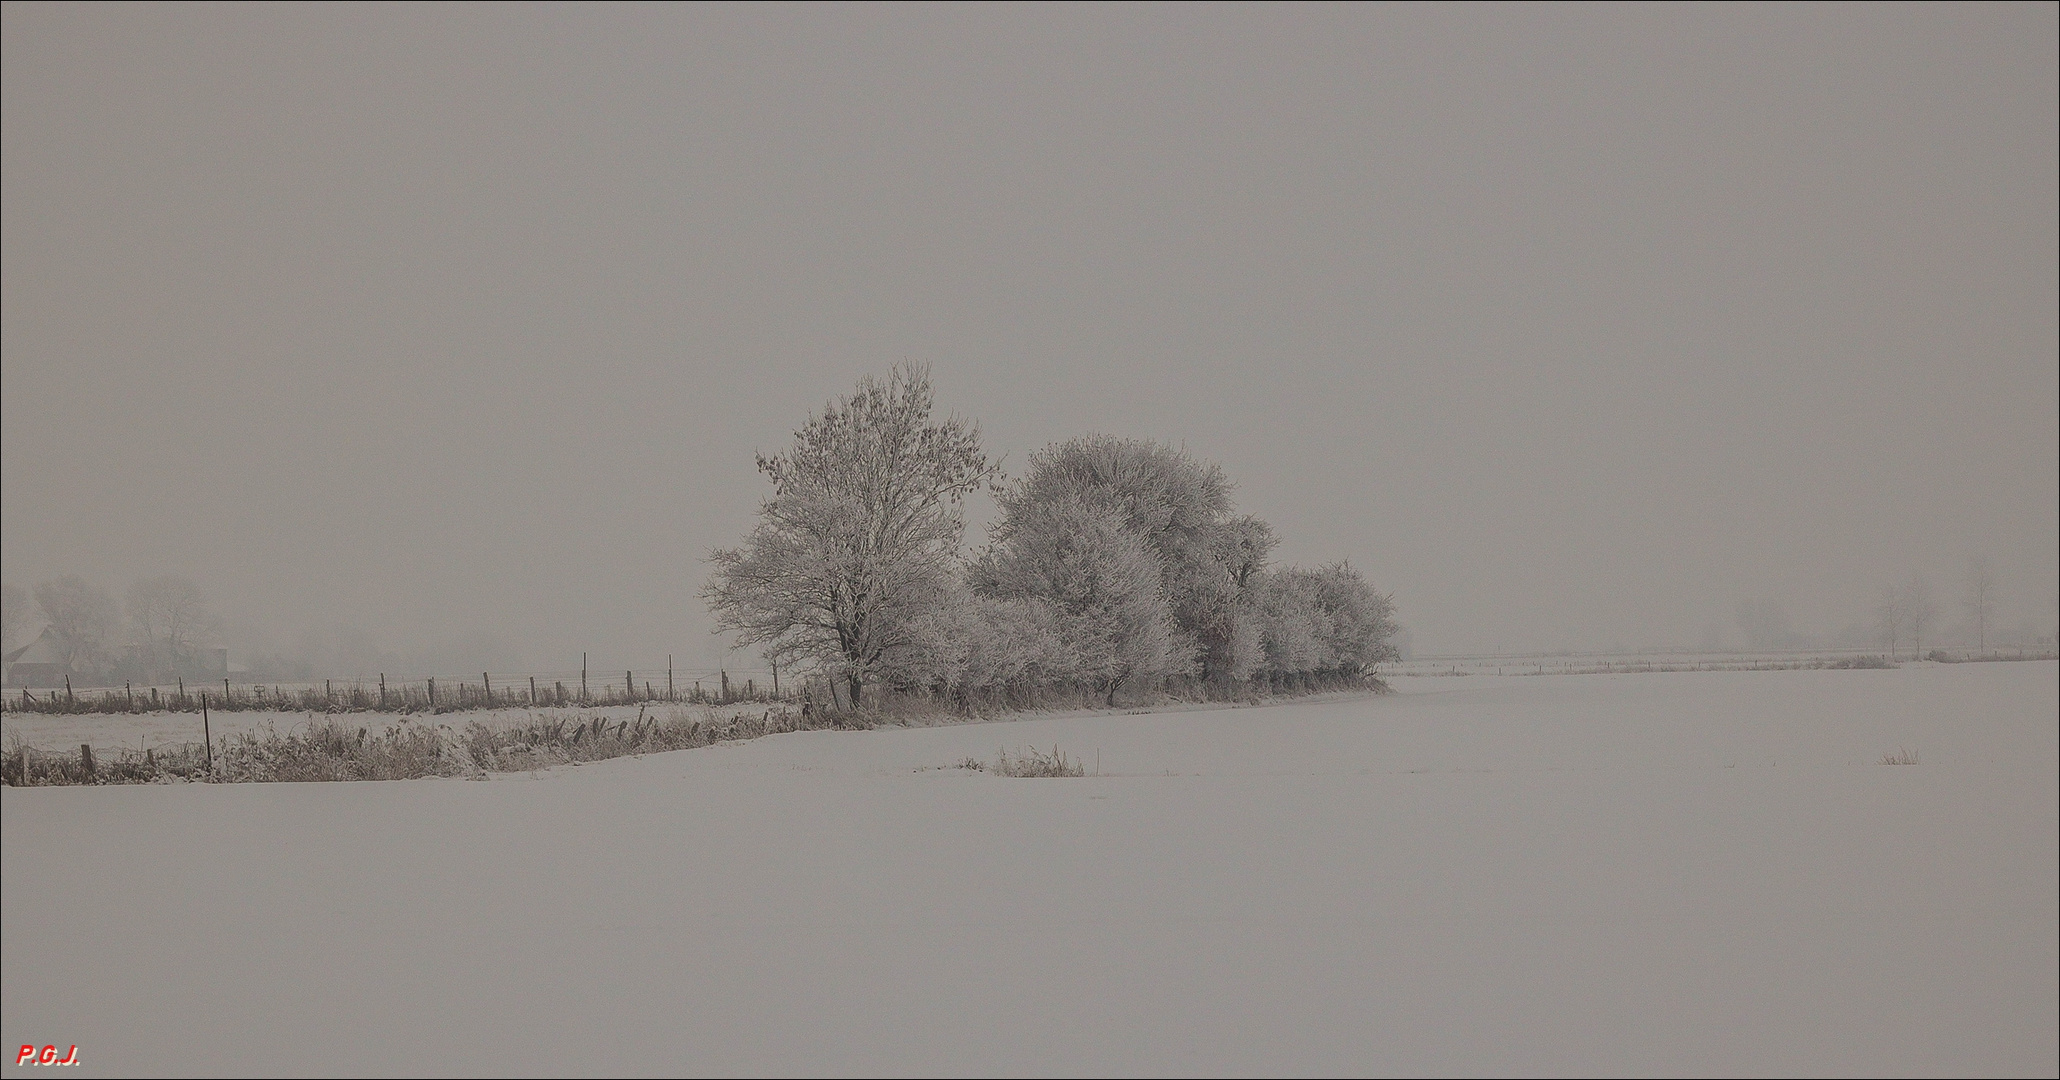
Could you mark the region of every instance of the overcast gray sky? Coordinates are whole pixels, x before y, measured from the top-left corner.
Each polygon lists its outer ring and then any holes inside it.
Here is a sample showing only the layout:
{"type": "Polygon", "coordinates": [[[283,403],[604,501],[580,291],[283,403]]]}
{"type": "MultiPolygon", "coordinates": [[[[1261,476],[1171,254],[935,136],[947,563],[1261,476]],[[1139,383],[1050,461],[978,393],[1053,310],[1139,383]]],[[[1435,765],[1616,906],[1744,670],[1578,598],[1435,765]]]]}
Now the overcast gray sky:
{"type": "Polygon", "coordinates": [[[493,634],[534,667],[645,665],[708,653],[702,559],[745,533],[766,487],[751,467],[828,398],[903,358],[931,361],[944,405],[977,420],[1014,467],[1047,442],[1096,431],[1170,440],[1223,464],[1294,563],[1349,558],[1394,597],[1419,651],[1694,643],[1741,598],[1778,597],[1808,630],[1865,620],[1877,588],[1923,572],[1947,595],[1970,553],[1992,555],[2005,588],[2004,622],[2054,622],[2060,485],[2055,6],[930,8],[70,7],[5,6],[0,311],[0,569],[11,584],[76,571],[113,589],[167,571],[192,576],[236,622],[237,645],[283,642],[305,625],[356,625],[399,647],[493,634]]]}

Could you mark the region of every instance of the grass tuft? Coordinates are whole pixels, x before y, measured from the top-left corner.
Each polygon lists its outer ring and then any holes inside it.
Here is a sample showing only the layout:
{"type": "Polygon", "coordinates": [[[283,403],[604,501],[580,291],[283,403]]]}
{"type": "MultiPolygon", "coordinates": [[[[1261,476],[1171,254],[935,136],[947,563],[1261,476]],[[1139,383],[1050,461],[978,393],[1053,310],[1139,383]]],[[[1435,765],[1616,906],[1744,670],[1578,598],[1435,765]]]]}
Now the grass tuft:
{"type": "Polygon", "coordinates": [[[1069,759],[1055,746],[1049,754],[1030,747],[1012,757],[1004,750],[1000,751],[991,768],[998,775],[1014,777],[1080,777],[1085,775],[1083,764],[1069,759]]]}

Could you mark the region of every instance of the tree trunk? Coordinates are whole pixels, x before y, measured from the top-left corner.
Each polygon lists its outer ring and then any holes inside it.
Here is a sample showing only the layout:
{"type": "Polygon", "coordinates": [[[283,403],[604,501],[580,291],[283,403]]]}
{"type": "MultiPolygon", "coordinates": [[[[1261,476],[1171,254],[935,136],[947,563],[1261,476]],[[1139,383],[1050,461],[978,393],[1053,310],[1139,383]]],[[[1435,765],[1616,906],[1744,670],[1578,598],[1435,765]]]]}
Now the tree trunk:
{"type": "Polygon", "coordinates": [[[849,698],[852,710],[856,712],[862,699],[863,678],[859,672],[853,671],[848,676],[848,682],[849,698]]]}

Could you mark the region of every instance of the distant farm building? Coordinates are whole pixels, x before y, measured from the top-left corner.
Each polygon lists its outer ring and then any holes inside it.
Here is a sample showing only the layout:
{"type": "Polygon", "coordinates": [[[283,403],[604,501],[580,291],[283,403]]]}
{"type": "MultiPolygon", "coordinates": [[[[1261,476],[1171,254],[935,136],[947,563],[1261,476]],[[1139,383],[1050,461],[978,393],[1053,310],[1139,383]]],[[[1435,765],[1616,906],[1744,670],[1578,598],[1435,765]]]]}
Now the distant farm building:
{"type": "Polygon", "coordinates": [[[4,655],[5,673],[0,680],[11,686],[40,688],[62,686],[68,673],[68,667],[50,629],[46,628],[37,639],[4,655]]]}

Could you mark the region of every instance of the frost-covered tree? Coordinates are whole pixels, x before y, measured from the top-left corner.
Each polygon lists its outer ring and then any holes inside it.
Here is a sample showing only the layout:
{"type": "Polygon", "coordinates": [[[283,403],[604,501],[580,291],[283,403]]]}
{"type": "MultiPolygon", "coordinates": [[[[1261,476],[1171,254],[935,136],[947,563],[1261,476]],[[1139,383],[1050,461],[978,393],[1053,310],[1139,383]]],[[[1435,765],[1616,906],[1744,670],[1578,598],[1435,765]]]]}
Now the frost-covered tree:
{"type": "Polygon", "coordinates": [[[1222,523],[1214,532],[1213,554],[1229,581],[1229,593],[1209,608],[1209,619],[1197,634],[1205,649],[1204,659],[1209,677],[1221,684],[1244,685],[1264,663],[1261,626],[1253,611],[1254,590],[1259,576],[1263,573],[1277,540],[1270,526],[1256,517],[1247,516],[1222,523]]]}
{"type": "Polygon", "coordinates": [[[1377,664],[1397,659],[1399,653],[1394,641],[1398,629],[1392,597],[1375,589],[1348,561],[1319,569],[1318,576],[1322,587],[1318,600],[1331,612],[1332,628],[1331,646],[1340,674],[1355,675],[1368,671],[1377,664]]]}
{"type": "Polygon", "coordinates": [[[1255,620],[1260,626],[1265,669],[1269,674],[1287,675],[1317,672],[1334,666],[1335,658],[1330,647],[1333,628],[1317,597],[1318,589],[1312,573],[1289,567],[1265,575],[1254,598],[1255,620]]]}
{"type": "Polygon", "coordinates": [[[1398,655],[1393,641],[1397,632],[1391,598],[1377,590],[1346,562],[1308,570],[1290,567],[1265,573],[1259,580],[1253,594],[1267,670],[1274,675],[1330,675],[1353,678],[1398,655]]]}
{"type": "Polygon", "coordinates": [[[993,531],[993,544],[971,568],[975,592],[997,600],[1029,602],[1041,616],[1046,632],[1059,644],[1063,670],[1051,672],[1056,677],[1088,684],[1112,703],[1125,683],[1153,683],[1170,674],[1185,674],[1194,668],[1194,649],[1179,636],[1163,591],[1160,564],[1143,537],[1131,529],[1117,507],[1064,491],[1039,499],[1029,498],[1022,483],[1000,494],[1002,514],[993,531]]]}
{"type": "Polygon", "coordinates": [[[923,659],[952,604],[966,496],[997,475],[996,465],[982,453],[978,426],[956,418],[932,420],[934,400],[927,367],[902,364],[884,380],[865,376],[851,393],[810,418],[785,453],[758,459],[758,468],[773,483],[774,495],[761,506],[760,522],[740,547],[713,552],[714,577],[704,591],[720,631],[733,634],[738,646],[757,645],[774,659],[806,659],[847,680],[855,704],[865,684],[923,659]]]}
{"type": "Polygon", "coordinates": [[[1144,541],[1158,562],[1163,596],[1171,608],[1178,637],[1177,650],[1196,656],[1203,679],[1216,684],[1241,679],[1256,661],[1256,635],[1240,631],[1239,612],[1247,581],[1263,564],[1272,544],[1272,532],[1254,518],[1232,519],[1231,483],[1219,466],[1198,462],[1182,450],[1153,442],[1099,435],[1059,443],[1033,455],[1028,472],[1008,495],[1023,506],[1057,505],[1067,499],[1114,511],[1127,529],[1144,541]]]}
{"type": "Polygon", "coordinates": [[[51,632],[54,643],[68,670],[76,674],[98,673],[110,662],[110,647],[119,626],[119,608],[111,595],[77,575],[66,575],[39,583],[34,590],[36,603],[51,632]]]}
{"type": "Polygon", "coordinates": [[[1000,598],[967,592],[953,639],[959,644],[952,684],[966,698],[977,692],[990,694],[1033,693],[1039,688],[1079,682],[1077,653],[1062,639],[1062,619],[1050,605],[1036,598],[1000,598]]]}

